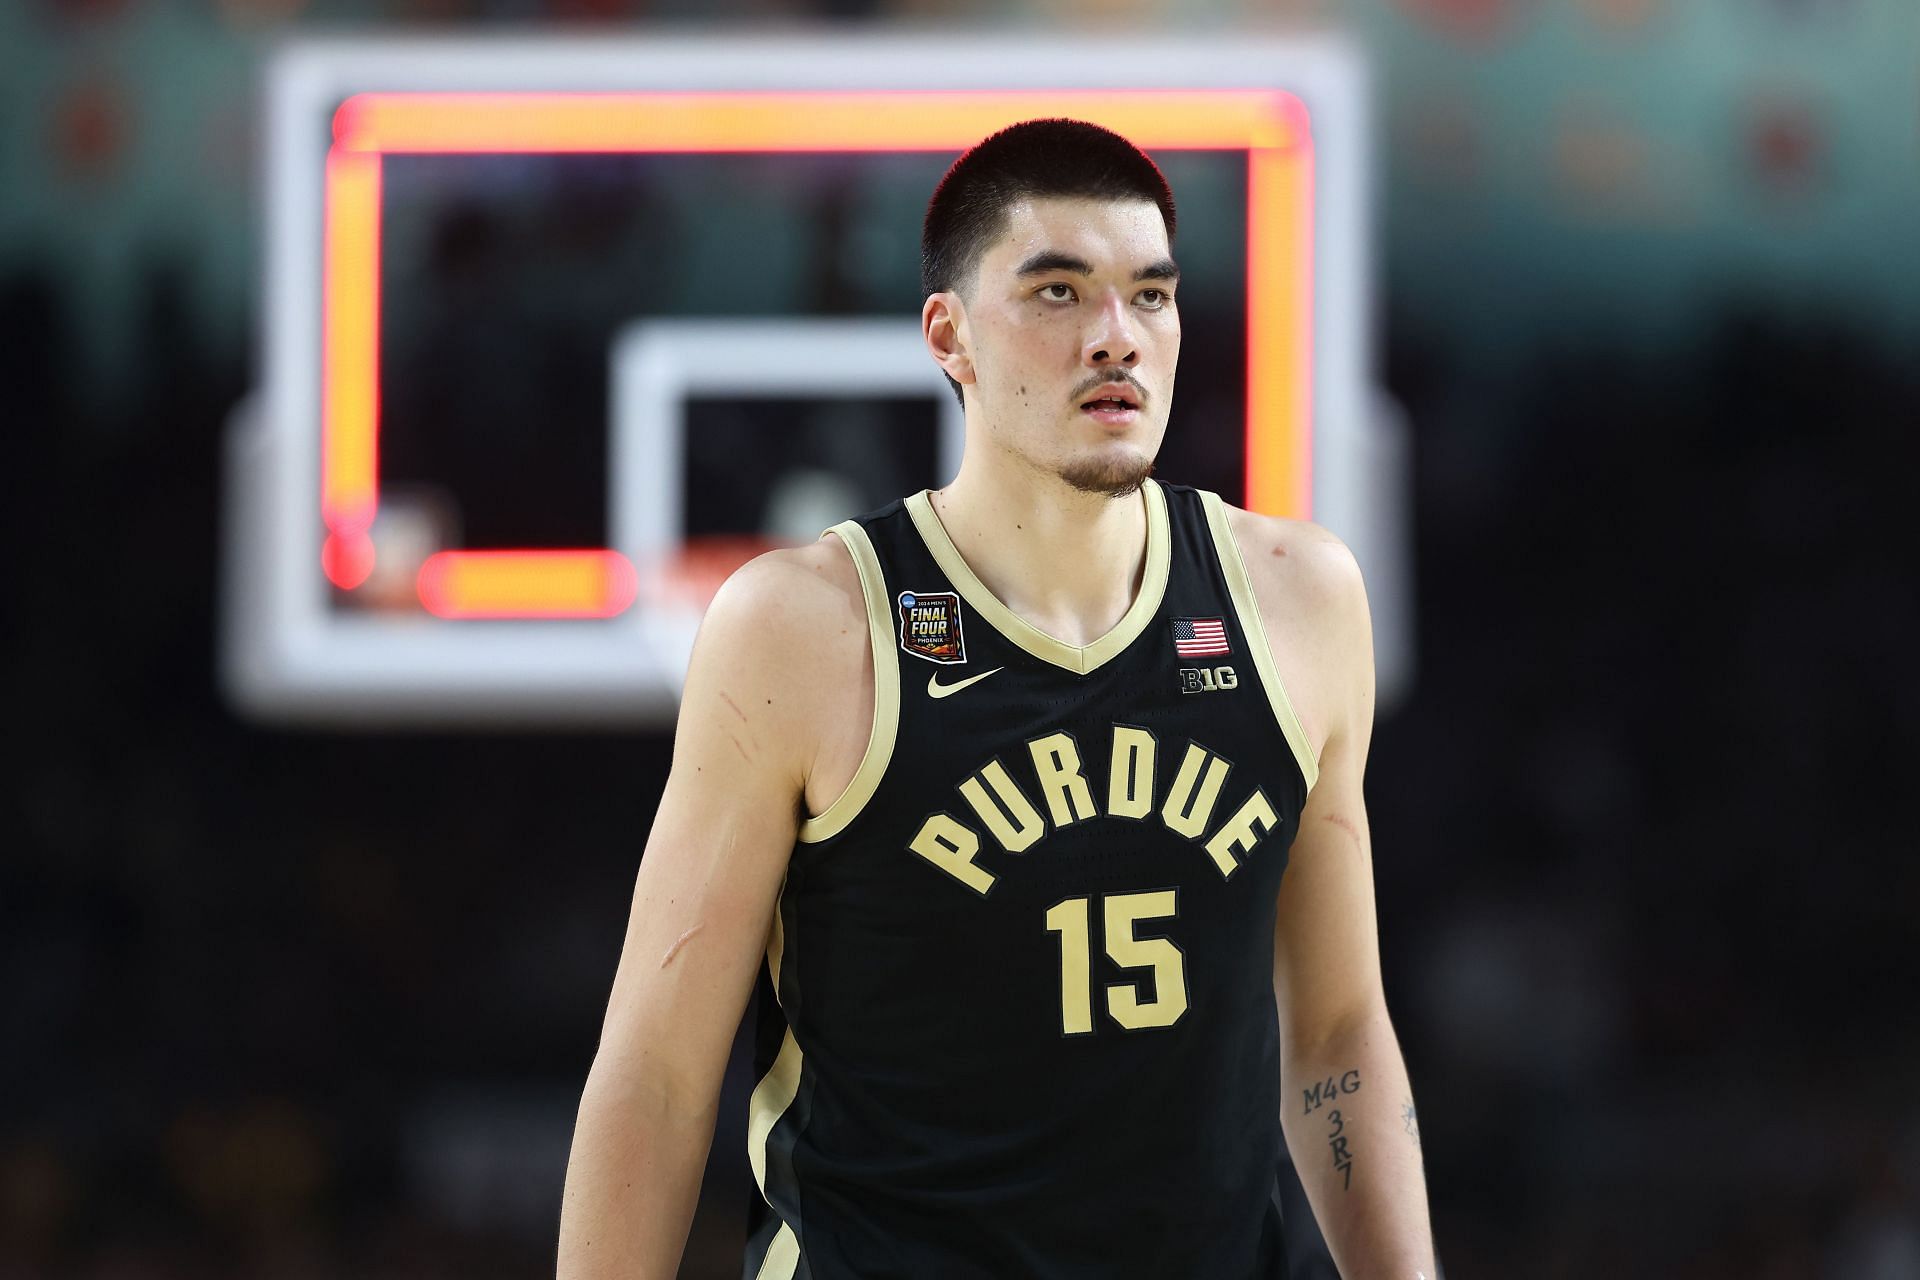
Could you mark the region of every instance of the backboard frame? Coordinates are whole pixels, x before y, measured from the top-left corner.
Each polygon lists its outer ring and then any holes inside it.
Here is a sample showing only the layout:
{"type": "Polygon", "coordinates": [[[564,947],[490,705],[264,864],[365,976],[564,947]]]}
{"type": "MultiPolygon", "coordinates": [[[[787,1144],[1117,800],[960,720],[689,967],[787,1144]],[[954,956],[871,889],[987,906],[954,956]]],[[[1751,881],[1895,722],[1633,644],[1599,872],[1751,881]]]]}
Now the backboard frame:
{"type": "MultiPolygon", "coordinates": [[[[1279,329],[1300,366],[1284,378],[1274,360],[1249,360],[1249,407],[1283,405],[1295,424],[1292,438],[1249,442],[1249,508],[1313,516],[1348,538],[1365,566],[1371,552],[1353,535],[1370,500],[1359,444],[1369,406],[1368,111],[1361,58],[1337,35],[1155,38],[1155,59],[1131,73],[1125,93],[1111,89],[1101,68],[1135,48],[1127,38],[895,32],[741,37],[682,34],[603,37],[395,38],[302,41],[279,48],[268,66],[266,297],[261,394],[236,416],[229,522],[238,546],[228,555],[225,683],[239,706],[265,718],[304,720],[641,723],[670,716],[693,629],[687,619],[627,619],[635,630],[655,630],[653,648],[599,644],[624,629],[603,618],[464,620],[362,616],[331,608],[317,553],[323,537],[364,530],[376,484],[340,485],[344,435],[332,429],[347,383],[333,326],[341,320],[339,163],[409,146],[434,145],[432,107],[463,96],[478,104],[536,104],[563,114],[594,94],[659,105],[676,95],[811,94],[821,116],[859,127],[858,95],[886,94],[933,106],[928,148],[958,151],[989,130],[939,121],[938,100],[999,94],[1009,120],[1047,112],[1136,122],[1149,151],[1160,145],[1138,108],[1151,102],[1166,119],[1191,119],[1195,146],[1221,145],[1217,118],[1248,109],[1250,201],[1264,184],[1290,183],[1303,220],[1277,242],[1260,239],[1271,219],[1249,226],[1249,346],[1264,351],[1279,329]],[[1257,159],[1291,127],[1308,164],[1289,173],[1257,159]],[[1179,117],[1177,94],[1242,105],[1179,117]]],[[[610,475],[610,525],[647,521],[621,507],[632,492],[610,475]]],[[[945,397],[945,385],[927,357],[925,377],[945,397]]]]}

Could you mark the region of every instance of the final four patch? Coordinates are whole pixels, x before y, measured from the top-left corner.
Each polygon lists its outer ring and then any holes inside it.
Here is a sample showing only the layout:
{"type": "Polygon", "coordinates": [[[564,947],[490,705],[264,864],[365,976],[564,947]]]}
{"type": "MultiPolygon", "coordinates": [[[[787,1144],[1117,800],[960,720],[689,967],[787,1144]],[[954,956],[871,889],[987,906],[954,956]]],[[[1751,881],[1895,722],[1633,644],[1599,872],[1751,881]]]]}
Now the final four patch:
{"type": "Polygon", "coordinates": [[[966,662],[959,597],[954,593],[919,593],[907,591],[898,595],[901,646],[906,652],[938,664],[955,664],[966,662]]]}

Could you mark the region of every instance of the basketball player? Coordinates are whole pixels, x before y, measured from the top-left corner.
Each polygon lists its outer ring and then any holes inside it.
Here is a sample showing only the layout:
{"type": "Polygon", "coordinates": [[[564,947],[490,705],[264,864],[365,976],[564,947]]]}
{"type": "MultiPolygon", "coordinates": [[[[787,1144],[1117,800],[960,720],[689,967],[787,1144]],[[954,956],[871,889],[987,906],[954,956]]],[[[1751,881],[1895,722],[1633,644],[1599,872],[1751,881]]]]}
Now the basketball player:
{"type": "Polygon", "coordinates": [[[1210,493],[1149,478],[1170,408],[1181,334],[1174,200],[1155,164],[1119,136],[1085,123],[1041,119],[996,133],[958,159],[934,193],[923,228],[924,343],[962,400],[967,448],[954,482],[836,525],[811,546],[761,555],[726,581],[705,617],[690,662],[670,775],[641,864],[624,949],[575,1131],[561,1222],[559,1268],[565,1278],[673,1276],[700,1185],[730,1040],[757,979],[761,1021],[748,1153],[760,1189],[749,1224],[745,1280],[1253,1279],[1285,1275],[1276,1172],[1283,1135],[1344,1278],[1435,1277],[1414,1105],[1382,994],[1362,778],[1374,702],[1370,625],[1361,579],[1349,550],[1317,525],[1243,512],[1210,493]]]}

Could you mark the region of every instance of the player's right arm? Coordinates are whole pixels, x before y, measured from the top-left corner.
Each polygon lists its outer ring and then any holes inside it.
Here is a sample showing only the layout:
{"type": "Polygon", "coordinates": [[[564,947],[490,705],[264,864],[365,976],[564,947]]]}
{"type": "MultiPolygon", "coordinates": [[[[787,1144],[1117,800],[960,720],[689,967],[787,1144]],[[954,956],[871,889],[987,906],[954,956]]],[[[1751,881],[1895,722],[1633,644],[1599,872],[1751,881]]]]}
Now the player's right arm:
{"type": "Polygon", "coordinates": [[[711,604],[695,641],[679,714],[670,773],[638,870],[628,927],[597,1051],[581,1100],[567,1171],[559,1233],[558,1272],[561,1280],[670,1280],[679,1266],[710,1146],[724,1065],[763,956],[775,905],[805,806],[806,788],[835,696],[844,708],[850,685],[870,667],[865,606],[850,558],[834,537],[806,547],[764,554],[727,579],[711,604]]]}

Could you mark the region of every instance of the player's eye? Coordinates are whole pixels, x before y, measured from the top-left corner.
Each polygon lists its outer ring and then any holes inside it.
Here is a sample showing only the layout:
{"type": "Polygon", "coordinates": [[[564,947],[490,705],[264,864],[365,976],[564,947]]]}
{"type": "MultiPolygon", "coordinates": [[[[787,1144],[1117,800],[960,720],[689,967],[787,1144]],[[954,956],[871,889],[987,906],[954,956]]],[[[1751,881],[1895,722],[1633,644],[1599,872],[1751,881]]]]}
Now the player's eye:
{"type": "Polygon", "coordinates": [[[1051,300],[1064,301],[1068,297],[1072,296],[1072,287],[1066,283],[1057,282],[1040,287],[1038,292],[1043,295],[1047,295],[1048,291],[1057,289],[1066,291],[1065,296],[1055,295],[1051,300]]]}
{"type": "Polygon", "coordinates": [[[1173,302],[1173,295],[1168,291],[1160,289],[1149,289],[1142,291],[1141,298],[1146,301],[1150,309],[1161,309],[1173,302]]]}

